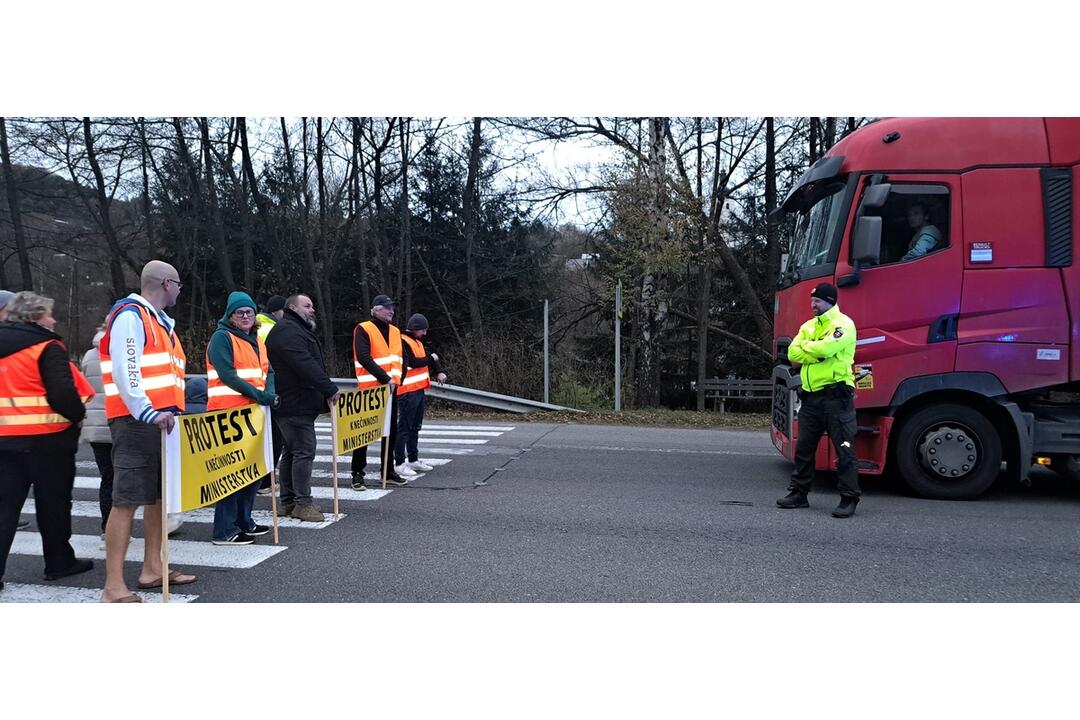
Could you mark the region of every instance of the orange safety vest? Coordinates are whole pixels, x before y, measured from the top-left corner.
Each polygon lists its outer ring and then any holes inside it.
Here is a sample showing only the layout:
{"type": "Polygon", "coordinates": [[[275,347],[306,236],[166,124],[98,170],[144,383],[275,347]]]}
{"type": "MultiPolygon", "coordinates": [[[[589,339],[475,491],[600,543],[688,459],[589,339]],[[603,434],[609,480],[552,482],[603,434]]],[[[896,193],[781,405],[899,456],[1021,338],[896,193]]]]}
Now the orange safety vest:
{"type": "MultiPolygon", "coordinates": [[[[425,390],[431,386],[428,366],[409,368],[406,372],[405,377],[396,391],[398,396],[413,392],[425,390]]],[[[402,339],[411,349],[415,358],[426,358],[426,352],[422,342],[407,335],[402,335],[402,339]]]]}
{"type": "Polygon", "coordinates": [[[159,411],[174,407],[182,412],[185,408],[185,372],[186,356],[180,341],[176,334],[164,328],[151,311],[140,303],[132,301],[117,306],[110,314],[106,322],[106,331],[99,343],[99,351],[105,397],[105,407],[107,420],[131,415],[130,411],[120,396],[113,375],[113,362],[109,352],[113,320],[120,311],[132,306],[136,308],[143,323],[145,341],[140,366],[142,388],[154,409],[159,411]]]}
{"type": "MultiPolygon", "coordinates": [[[[250,343],[229,332],[233,351],[233,366],[238,377],[260,390],[265,390],[269,371],[269,364],[265,344],[261,338],[257,338],[258,351],[250,343]]],[[[253,399],[231,388],[220,379],[207,354],[206,359],[208,390],[207,411],[211,411],[241,407],[256,403],[253,399]]]]}
{"type": "Polygon", "coordinates": [[[354,331],[353,348],[355,373],[357,378],[359,389],[376,388],[382,384],[361,365],[355,351],[355,344],[356,333],[362,330],[368,335],[372,358],[390,377],[392,381],[400,384],[402,377],[402,335],[396,326],[390,325],[390,341],[388,345],[378,328],[372,321],[366,321],[357,325],[354,331]]]}
{"type": "MultiPolygon", "coordinates": [[[[47,401],[46,390],[40,371],[39,362],[40,356],[49,343],[58,341],[46,340],[0,359],[0,437],[43,435],[60,432],[70,427],[73,423],[62,415],[54,411],[47,401]]],[[[76,389],[84,404],[90,401],[95,393],[88,380],[75,365],[70,365],[76,389]]]]}

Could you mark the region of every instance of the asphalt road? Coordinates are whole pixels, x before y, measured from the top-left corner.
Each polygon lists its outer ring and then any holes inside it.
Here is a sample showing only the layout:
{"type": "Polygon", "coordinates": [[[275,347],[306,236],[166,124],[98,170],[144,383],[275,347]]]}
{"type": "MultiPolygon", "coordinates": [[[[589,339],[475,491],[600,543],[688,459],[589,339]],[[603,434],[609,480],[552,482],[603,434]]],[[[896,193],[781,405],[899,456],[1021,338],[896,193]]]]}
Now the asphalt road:
{"type": "MultiPolygon", "coordinates": [[[[863,478],[864,495],[854,519],[836,520],[828,514],[837,502],[834,479],[822,477],[811,497],[811,509],[779,510],[773,502],[785,492],[790,466],[775,454],[767,433],[521,423],[515,417],[504,424],[514,429],[474,445],[431,473],[374,501],[341,501],[347,517],[322,529],[282,528],[285,550],[246,569],[183,566],[201,577],[198,583],[174,590],[197,595],[197,602],[521,602],[739,602],[807,601],[824,602],[1003,602],[1076,601],[1080,595],[1080,487],[1042,472],[1029,487],[1002,481],[981,501],[952,502],[917,499],[878,479],[863,478]]],[[[41,557],[12,555],[5,581],[41,584],[41,557]]],[[[67,587],[99,588],[105,574],[103,561],[92,572],[61,581],[67,587]]],[[[209,541],[210,525],[185,524],[173,540],[209,541]]],[[[75,533],[98,533],[93,518],[77,517],[75,533]]],[[[80,490],[76,499],[91,500],[95,493],[80,490]]],[[[260,498],[257,508],[269,508],[268,498],[260,498]]],[[[132,579],[138,564],[127,563],[132,579]]]]}

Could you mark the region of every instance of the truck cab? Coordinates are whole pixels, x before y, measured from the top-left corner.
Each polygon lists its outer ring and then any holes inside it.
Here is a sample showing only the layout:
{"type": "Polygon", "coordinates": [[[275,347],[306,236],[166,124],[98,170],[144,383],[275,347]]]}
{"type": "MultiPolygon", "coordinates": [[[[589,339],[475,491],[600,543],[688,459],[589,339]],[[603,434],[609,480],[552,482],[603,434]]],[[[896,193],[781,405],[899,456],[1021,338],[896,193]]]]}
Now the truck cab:
{"type": "MultiPolygon", "coordinates": [[[[920,495],[938,498],[975,498],[999,477],[1002,461],[1014,477],[1025,478],[1034,461],[1066,474],[1080,473],[1080,269],[1076,264],[1080,151],[1080,118],[903,118],[879,120],[848,135],[807,171],[784,200],[780,211],[796,216],[774,306],[773,443],[790,460],[798,434],[799,373],[786,358],[786,346],[809,315],[809,293],[818,282],[831,281],[839,288],[838,305],[857,324],[856,393],[859,431],[855,442],[860,472],[873,475],[892,467],[920,495]]],[[[825,438],[817,450],[817,468],[834,469],[835,453],[825,438]]]]}

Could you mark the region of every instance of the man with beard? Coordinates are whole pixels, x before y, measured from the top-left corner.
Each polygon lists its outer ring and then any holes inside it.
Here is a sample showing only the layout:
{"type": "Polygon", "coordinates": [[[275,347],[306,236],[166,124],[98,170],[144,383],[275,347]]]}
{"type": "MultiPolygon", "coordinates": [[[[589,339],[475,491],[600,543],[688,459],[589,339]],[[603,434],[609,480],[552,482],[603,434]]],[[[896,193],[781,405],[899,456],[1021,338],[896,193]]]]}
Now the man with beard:
{"type": "Polygon", "coordinates": [[[267,336],[266,341],[269,360],[276,377],[276,391],[281,400],[279,407],[274,410],[273,419],[282,435],[284,446],[279,465],[281,513],[303,521],[323,522],[323,514],[313,503],[311,492],[311,473],[316,451],[315,421],[318,415],[327,413],[340,392],[329,377],[321,345],[316,335],[315,308],[309,296],[300,294],[288,297],[284,315],[267,336]]]}

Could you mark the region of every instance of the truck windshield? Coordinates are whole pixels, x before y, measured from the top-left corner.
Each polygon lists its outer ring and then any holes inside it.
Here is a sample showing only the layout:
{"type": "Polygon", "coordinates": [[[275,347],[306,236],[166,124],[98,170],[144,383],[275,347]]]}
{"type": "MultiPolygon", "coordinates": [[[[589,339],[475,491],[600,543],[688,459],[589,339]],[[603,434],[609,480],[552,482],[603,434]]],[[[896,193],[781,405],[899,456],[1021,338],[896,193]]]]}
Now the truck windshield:
{"type": "Polygon", "coordinates": [[[845,189],[847,184],[845,179],[831,182],[821,190],[821,197],[805,212],[798,215],[789,246],[789,258],[781,284],[786,286],[794,283],[807,276],[807,270],[827,264],[833,256],[834,245],[839,239],[838,226],[843,222],[846,196],[845,189]]]}

